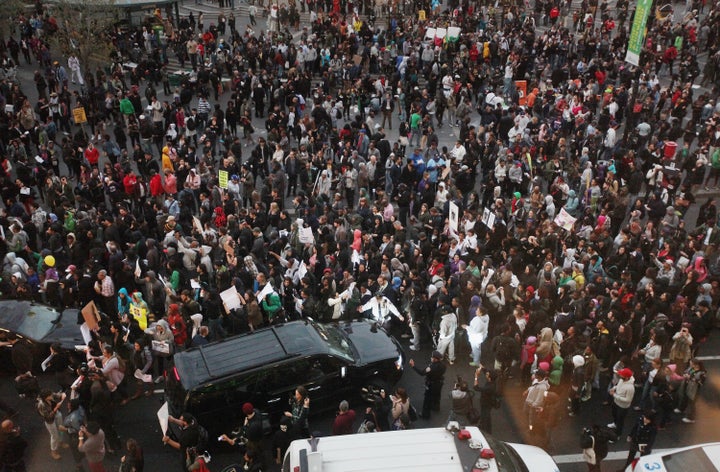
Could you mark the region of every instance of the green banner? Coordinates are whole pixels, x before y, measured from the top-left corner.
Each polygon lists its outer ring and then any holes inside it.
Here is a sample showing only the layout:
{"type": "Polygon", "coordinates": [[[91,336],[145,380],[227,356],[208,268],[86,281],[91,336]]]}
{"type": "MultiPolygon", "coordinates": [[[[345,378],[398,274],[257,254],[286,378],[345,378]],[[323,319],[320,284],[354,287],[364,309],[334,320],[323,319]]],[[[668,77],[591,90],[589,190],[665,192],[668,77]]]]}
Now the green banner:
{"type": "Polygon", "coordinates": [[[637,0],[637,5],[628,43],[627,51],[625,60],[635,66],[639,66],[640,55],[643,47],[646,33],[646,28],[647,20],[651,10],[652,4],[652,0],[637,0]]]}

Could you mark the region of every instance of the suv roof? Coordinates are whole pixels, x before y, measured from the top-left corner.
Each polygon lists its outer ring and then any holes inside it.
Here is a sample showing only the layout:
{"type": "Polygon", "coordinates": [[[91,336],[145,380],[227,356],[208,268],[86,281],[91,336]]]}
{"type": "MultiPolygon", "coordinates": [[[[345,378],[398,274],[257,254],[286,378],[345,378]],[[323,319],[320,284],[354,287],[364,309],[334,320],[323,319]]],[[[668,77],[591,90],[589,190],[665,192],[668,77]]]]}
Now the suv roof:
{"type": "Polygon", "coordinates": [[[177,353],[174,357],[174,362],[184,389],[189,390],[200,384],[236,373],[246,371],[291,357],[304,354],[325,353],[329,351],[327,345],[322,342],[314,326],[309,321],[296,321],[232,337],[177,353]]]}

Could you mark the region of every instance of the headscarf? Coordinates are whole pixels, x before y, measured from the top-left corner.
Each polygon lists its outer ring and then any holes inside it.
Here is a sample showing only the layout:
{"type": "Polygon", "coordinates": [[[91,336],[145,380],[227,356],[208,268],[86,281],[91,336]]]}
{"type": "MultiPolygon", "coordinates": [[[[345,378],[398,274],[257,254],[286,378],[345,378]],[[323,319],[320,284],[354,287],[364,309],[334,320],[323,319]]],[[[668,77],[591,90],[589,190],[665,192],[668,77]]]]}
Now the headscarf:
{"type": "Polygon", "coordinates": [[[248,255],[243,259],[246,270],[252,275],[253,279],[254,278],[258,275],[258,271],[259,272],[251,255],[248,255]]]}
{"type": "Polygon", "coordinates": [[[214,224],[216,228],[220,228],[225,226],[227,222],[227,218],[222,207],[219,206],[215,208],[214,213],[215,213],[214,224]]]}

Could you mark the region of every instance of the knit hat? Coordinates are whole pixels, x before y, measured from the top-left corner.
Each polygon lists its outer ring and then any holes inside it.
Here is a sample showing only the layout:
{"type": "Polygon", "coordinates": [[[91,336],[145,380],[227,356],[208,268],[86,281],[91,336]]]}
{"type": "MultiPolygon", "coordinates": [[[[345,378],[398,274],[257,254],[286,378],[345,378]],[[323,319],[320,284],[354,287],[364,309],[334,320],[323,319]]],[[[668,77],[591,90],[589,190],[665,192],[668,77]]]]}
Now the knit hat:
{"type": "Polygon", "coordinates": [[[248,402],[247,402],[242,405],[242,410],[243,414],[247,416],[251,415],[254,411],[254,408],[252,404],[248,402]]]}

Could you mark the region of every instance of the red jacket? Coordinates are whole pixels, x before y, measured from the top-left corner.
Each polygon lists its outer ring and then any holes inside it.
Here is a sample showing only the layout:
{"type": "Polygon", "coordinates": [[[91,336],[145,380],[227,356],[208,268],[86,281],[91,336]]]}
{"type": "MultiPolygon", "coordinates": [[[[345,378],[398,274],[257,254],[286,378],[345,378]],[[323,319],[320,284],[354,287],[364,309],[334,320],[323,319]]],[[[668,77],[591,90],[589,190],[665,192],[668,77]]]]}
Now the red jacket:
{"type": "Polygon", "coordinates": [[[168,313],[168,323],[174,336],[175,345],[180,347],[185,346],[187,339],[187,328],[184,320],[179,312],[174,313],[168,313]]]}
{"type": "Polygon", "coordinates": [[[88,148],[84,150],[84,156],[92,166],[97,166],[99,159],[99,152],[97,148],[93,147],[92,149],[88,148]]]}
{"type": "Polygon", "coordinates": [[[133,173],[129,173],[124,177],[123,182],[124,190],[127,195],[134,195],[136,190],[137,178],[133,173]]]}
{"type": "Polygon", "coordinates": [[[164,194],[164,190],[162,180],[159,174],[155,174],[150,180],[149,184],[151,196],[156,197],[164,194]]]}

